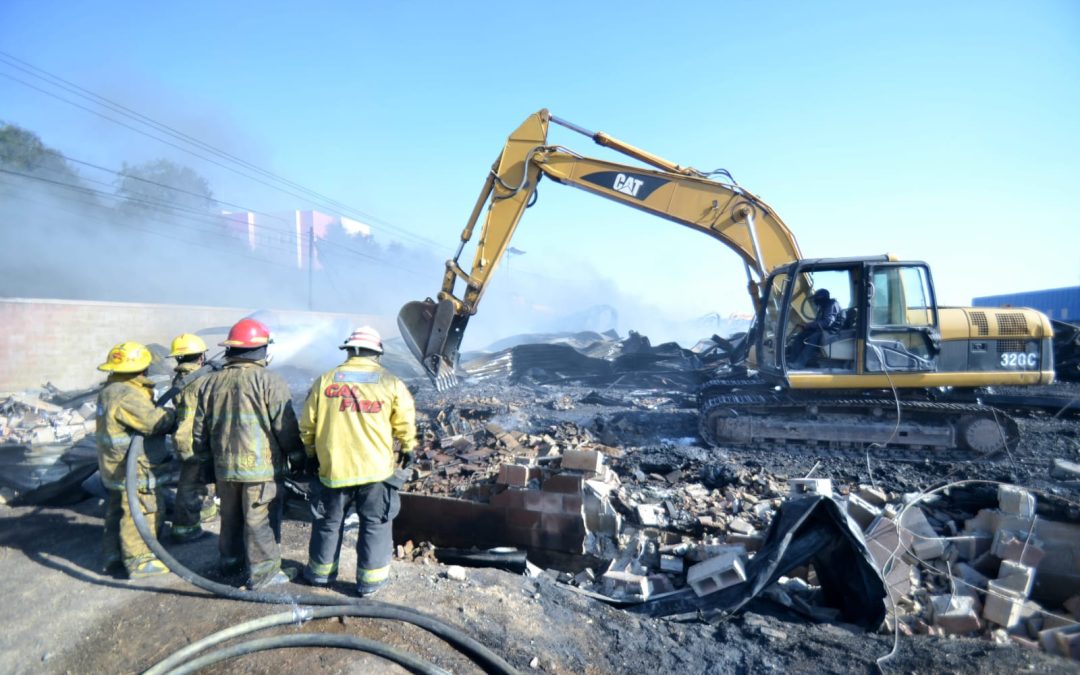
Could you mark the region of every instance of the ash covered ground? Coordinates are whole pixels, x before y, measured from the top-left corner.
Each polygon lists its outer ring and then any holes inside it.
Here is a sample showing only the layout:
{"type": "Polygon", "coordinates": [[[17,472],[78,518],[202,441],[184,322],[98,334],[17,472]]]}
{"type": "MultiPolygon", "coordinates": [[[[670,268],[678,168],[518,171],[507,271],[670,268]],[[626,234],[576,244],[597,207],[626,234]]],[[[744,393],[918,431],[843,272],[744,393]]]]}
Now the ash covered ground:
{"type": "MultiPolygon", "coordinates": [[[[1080,455],[1080,424],[1073,418],[1036,414],[1018,418],[1024,440],[1011,454],[987,460],[957,460],[942,452],[916,456],[879,449],[866,453],[792,447],[758,452],[751,448],[709,449],[697,439],[694,401],[680,387],[641,388],[511,383],[504,377],[493,377],[441,394],[421,379],[412,380],[429,454],[439,454],[436,429],[449,410],[495,424],[524,442],[586,437],[612,451],[605,458],[627,494],[653,502],[696,483],[705,486],[708,512],[673,518],[673,528],[692,538],[709,534],[699,518],[731,519],[725,488],[760,494],[763,485],[808,475],[831,478],[840,492],[871,484],[893,496],[935,488],[951,481],[982,479],[1017,484],[1034,490],[1043,508],[1064,519],[1074,518],[1080,490],[1076,483],[1050,477],[1053,459],[1076,461],[1080,455]]],[[[716,623],[647,618],[579,593],[554,570],[532,577],[491,569],[467,569],[464,581],[448,578],[446,569],[418,541],[413,551],[393,562],[393,583],[378,599],[420,609],[463,629],[524,672],[587,673],[632,672],[876,672],[876,661],[895,647],[892,631],[868,632],[840,621],[816,622],[768,597],[757,598],[741,613],[716,623]]],[[[0,664],[9,672],[133,672],[143,670],[183,645],[237,622],[282,611],[283,607],[224,600],[207,595],[175,577],[135,583],[104,576],[97,572],[102,509],[96,498],[65,507],[0,507],[0,568],[8,593],[0,639],[0,664]]],[[[901,633],[894,656],[882,664],[885,672],[1080,672],[1077,662],[989,639],[901,633]]],[[[277,631],[340,632],[382,640],[454,672],[477,672],[475,666],[437,639],[417,629],[394,622],[354,619],[323,621],[277,631]]],[[[298,670],[325,672],[398,672],[379,660],[339,650],[289,650],[253,655],[212,668],[212,672],[276,672],[298,670]]],[[[497,467],[494,461],[441,475],[439,466],[411,488],[474,498],[476,485],[489,484],[497,467]]],[[[216,572],[216,537],[170,548],[181,561],[208,577],[237,584],[243,579],[221,579],[216,572]]],[[[284,527],[282,546],[286,562],[304,563],[310,526],[296,503],[284,527]]],[[[355,570],[355,530],[348,531],[339,583],[328,592],[349,595],[355,570]]],[[[1078,396],[1080,386],[1059,384],[1047,389],[1057,395],[1078,396]]],[[[305,373],[293,373],[289,380],[298,398],[303,397],[305,373]]],[[[312,592],[306,587],[291,585],[293,592],[312,592]]]]}

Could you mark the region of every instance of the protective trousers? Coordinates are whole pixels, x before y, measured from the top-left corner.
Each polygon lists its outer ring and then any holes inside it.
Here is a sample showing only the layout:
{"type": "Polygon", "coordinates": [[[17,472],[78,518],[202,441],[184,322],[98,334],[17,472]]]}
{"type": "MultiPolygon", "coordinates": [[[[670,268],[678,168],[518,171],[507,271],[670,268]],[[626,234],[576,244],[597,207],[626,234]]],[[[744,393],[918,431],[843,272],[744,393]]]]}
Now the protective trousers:
{"type": "MultiPolygon", "coordinates": [[[[124,490],[109,489],[104,520],[103,551],[104,565],[106,569],[116,562],[122,562],[129,573],[141,564],[156,559],[137,531],[124,490]]],[[[159,534],[163,522],[160,516],[164,511],[164,499],[159,491],[149,488],[139,488],[138,493],[140,508],[150,528],[155,534],[159,534]]]]}
{"type": "Polygon", "coordinates": [[[360,593],[369,592],[383,585],[388,579],[393,547],[392,522],[400,510],[400,498],[397,490],[381,482],[340,488],[329,488],[313,480],[317,486],[312,495],[312,511],[314,519],[309,547],[309,560],[305,575],[310,579],[324,580],[336,575],[337,571],[346,516],[354,506],[360,520],[357,546],[357,586],[360,593]]]}
{"type": "Polygon", "coordinates": [[[248,567],[251,585],[258,586],[275,575],[280,569],[280,549],[281,501],[278,497],[280,488],[275,481],[246,483],[219,480],[216,485],[220,506],[221,522],[219,540],[220,565],[223,571],[230,572],[240,567],[245,559],[248,567]]]}
{"type": "Polygon", "coordinates": [[[174,508],[172,534],[179,536],[185,535],[201,530],[202,514],[208,495],[208,487],[200,481],[201,468],[198,460],[193,459],[181,461],[174,508]]]}

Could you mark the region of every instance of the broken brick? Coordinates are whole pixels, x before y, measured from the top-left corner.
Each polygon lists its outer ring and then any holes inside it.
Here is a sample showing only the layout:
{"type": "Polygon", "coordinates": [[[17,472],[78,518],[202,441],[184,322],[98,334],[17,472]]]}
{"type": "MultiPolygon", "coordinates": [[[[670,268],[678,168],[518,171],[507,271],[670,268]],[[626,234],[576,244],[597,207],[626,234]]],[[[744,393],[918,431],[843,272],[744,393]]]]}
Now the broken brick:
{"type": "Polygon", "coordinates": [[[583,451],[567,450],[562,457],[562,467],[565,469],[571,469],[595,473],[599,473],[603,471],[603,456],[600,452],[594,451],[583,451]]]}
{"type": "Polygon", "coordinates": [[[530,471],[529,467],[516,464],[504,464],[500,466],[498,475],[496,479],[496,483],[521,487],[527,486],[530,479],[530,471]]]}
{"type": "Polygon", "coordinates": [[[1041,561],[1045,554],[1041,541],[1033,537],[1029,539],[1015,532],[1002,529],[996,532],[991,548],[993,555],[1004,560],[1010,560],[1034,567],[1041,561]]]}
{"type": "Polygon", "coordinates": [[[855,523],[859,523],[859,528],[864,530],[874,523],[875,519],[881,514],[881,510],[858,495],[848,495],[848,514],[855,523]]]}
{"type": "Polygon", "coordinates": [[[933,624],[943,629],[946,634],[965,634],[980,630],[981,624],[975,609],[975,598],[965,595],[942,595],[930,597],[933,615],[933,624]]]}
{"type": "Polygon", "coordinates": [[[650,596],[650,583],[647,577],[626,572],[614,571],[608,571],[601,577],[606,592],[614,597],[627,597],[645,600],[650,596]]]}
{"type": "Polygon", "coordinates": [[[789,479],[788,483],[789,487],[789,497],[796,498],[810,496],[820,496],[831,497],[833,493],[831,480],[826,478],[805,478],[801,479],[789,479]]]}

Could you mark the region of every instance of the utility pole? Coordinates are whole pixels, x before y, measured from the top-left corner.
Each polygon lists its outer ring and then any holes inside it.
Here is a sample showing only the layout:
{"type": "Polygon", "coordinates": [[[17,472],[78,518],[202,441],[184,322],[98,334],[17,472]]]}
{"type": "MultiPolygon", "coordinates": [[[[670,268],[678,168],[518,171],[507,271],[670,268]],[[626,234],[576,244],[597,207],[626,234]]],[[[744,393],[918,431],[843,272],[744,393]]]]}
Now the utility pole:
{"type": "Polygon", "coordinates": [[[315,237],[313,223],[309,227],[308,250],[308,311],[313,311],[313,264],[315,237]]]}

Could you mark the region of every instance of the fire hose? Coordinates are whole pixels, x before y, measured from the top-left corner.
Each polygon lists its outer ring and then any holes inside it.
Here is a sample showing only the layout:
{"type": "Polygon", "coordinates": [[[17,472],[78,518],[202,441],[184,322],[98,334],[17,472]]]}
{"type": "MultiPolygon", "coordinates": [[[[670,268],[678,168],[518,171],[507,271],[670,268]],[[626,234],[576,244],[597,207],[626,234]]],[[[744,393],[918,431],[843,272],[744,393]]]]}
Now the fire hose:
{"type": "MultiPolygon", "coordinates": [[[[195,573],[175,559],[157,539],[143,515],[137,493],[137,462],[144,453],[144,438],[137,435],[131,441],[126,462],[125,488],[130,512],[137,530],[148,547],[169,570],[194,586],[223,598],[268,604],[315,605],[322,609],[303,609],[314,618],[349,616],[389,619],[410,623],[437,636],[474,661],[488,674],[516,675],[517,671],[501,657],[461,631],[433,617],[403,606],[372,600],[349,600],[347,605],[338,598],[309,593],[291,595],[260,591],[242,591],[234,587],[212,581],[195,573]]],[[[277,648],[321,645],[360,649],[389,658],[415,672],[436,673],[442,671],[381,643],[358,639],[348,644],[314,640],[315,636],[334,637],[321,634],[305,634],[313,637],[309,642],[285,638],[303,636],[277,636],[238,645],[212,654],[223,659],[254,651],[277,648]]],[[[211,645],[234,637],[231,632],[244,626],[236,635],[262,629],[263,625],[248,629],[249,621],[190,645],[152,667],[147,674],[169,673],[191,655],[211,645]],[[227,634],[195,651],[191,649],[223,634],[227,634]]],[[[301,618],[290,612],[288,621],[270,622],[267,626],[296,622],[301,618]]],[[[256,623],[284,616],[280,614],[260,619],[256,623]]],[[[202,665],[217,662],[213,660],[202,665]]]]}

